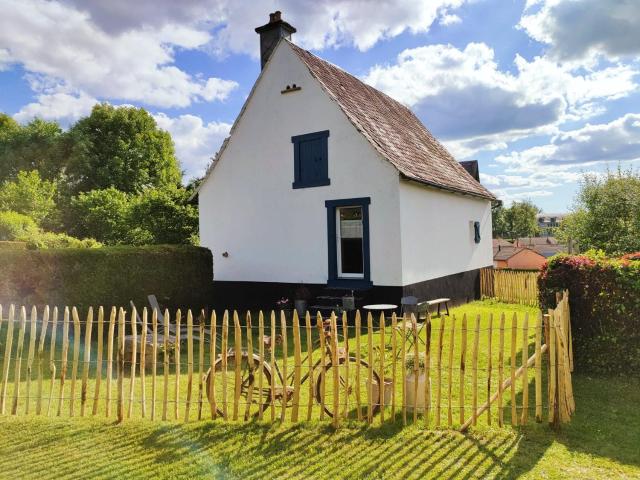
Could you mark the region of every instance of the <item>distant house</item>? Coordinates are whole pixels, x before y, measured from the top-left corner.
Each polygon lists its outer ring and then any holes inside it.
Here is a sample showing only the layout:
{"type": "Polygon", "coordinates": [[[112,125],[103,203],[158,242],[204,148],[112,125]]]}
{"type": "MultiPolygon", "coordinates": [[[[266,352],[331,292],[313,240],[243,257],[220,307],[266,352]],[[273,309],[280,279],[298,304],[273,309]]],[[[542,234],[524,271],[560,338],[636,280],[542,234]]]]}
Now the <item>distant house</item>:
{"type": "Polygon", "coordinates": [[[303,283],[316,296],[330,290],[333,296],[356,290],[356,296],[377,302],[399,303],[401,296],[412,295],[422,298],[441,296],[462,300],[476,297],[480,269],[491,265],[491,204],[496,198],[477,181],[477,164],[460,165],[407,107],[332,64],[295,45],[289,39],[296,30],[275,11],[267,24],[256,28],[260,41],[262,71],[198,191],[201,244],[211,249],[214,257],[216,301],[239,305],[268,303],[293,291],[296,284],[303,283]]]}
{"type": "Polygon", "coordinates": [[[498,246],[493,248],[494,256],[494,268],[501,269],[507,268],[511,269],[538,270],[543,266],[546,261],[546,257],[530,248],[511,246],[498,246]]]}
{"type": "Polygon", "coordinates": [[[542,229],[549,228],[558,227],[564,218],[568,214],[555,214],[549,213],[551,214],[540,214],[537,219],[538,223],[538,227],[542,229]]]}
{"type": "Polygon", "coordinates": [[[512,247],[513,243],[510,242],[501,238],[494,238],[493,240],[493,244],[494,252],[497,247],[512,247]]]}
{"type": "Polygon", "coordinates": [[[569,251],[567,246],[559,243],[555,237],[549,236],[551,237],[528,237],[518,238],[514,243],[515,246],[528,248],[533,250],[546,258],[548,258],[559,253],[565,253],[569,251]]]}

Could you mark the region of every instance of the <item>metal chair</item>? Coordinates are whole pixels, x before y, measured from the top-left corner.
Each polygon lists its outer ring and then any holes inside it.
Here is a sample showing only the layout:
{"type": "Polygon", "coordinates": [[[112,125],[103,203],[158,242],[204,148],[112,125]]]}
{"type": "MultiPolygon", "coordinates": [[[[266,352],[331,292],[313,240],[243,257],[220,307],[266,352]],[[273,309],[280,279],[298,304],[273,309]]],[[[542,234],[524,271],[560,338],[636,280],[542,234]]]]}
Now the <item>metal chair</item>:
{"type": "Polygon", "coordinates": [[[425,302],[419,302],[416,296],[407,296],[401,298],[401,311],[402,317],[396,328],[402,331],[403,326],[406,322],[406,330],[405,337],[407,344],[407,351],[412,347],[414,342],[413,331],[413,325],[410,316],[415,314],[417,329],[417,337],[422,344],[426,345],[424,340],[419,337],[424,327],[425,323],[419,323],[421,310],[425,308],[425,302]]]}

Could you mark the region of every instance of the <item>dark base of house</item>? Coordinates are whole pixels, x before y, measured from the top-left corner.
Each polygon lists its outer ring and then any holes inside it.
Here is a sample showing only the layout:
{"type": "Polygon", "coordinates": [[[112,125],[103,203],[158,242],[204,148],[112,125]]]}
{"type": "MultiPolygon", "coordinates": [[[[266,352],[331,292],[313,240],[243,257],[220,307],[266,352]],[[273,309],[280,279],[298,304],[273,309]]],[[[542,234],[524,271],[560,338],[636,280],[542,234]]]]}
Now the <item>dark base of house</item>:
{"type": "MultiPolygon", "coordinates": [[[[450,305],[462,304],[480,298],[479,269],[476,269],[404,286],[381,286],[375,285],[361,289],[353,289],[356,300],[356,308],[360,308],[364,305],[386,303],[400,305],[401,298],[405,296],[416,296],[420,301],[444,297],[452,299],[450,305]]],[[[288,298],[292,306],[299,285],[291,283],[265,282],[214,281],[211,307],[217,310],[230,309],[243,310],[272,309],[276,308],[276,302],[282,298],[288,298]]],[[[328,302],[334,301],[336,306],[341,305],[340,297],[351,293],[352,289],[332,288],[324,284],[305,284],[311,295],[309,307],[313,306],[316,299],[323,299],[326,307],[328,302]]]]}

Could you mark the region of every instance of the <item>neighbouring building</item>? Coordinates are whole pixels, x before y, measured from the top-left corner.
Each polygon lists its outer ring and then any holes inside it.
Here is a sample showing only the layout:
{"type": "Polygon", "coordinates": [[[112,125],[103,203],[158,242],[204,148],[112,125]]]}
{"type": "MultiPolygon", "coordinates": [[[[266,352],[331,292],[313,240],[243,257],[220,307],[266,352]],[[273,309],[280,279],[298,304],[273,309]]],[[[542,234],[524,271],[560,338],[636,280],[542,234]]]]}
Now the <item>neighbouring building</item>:
{"type": "Polygon", "coordinates": [[[442,146],[407,107],[332,64],[293,44],[290,37],[296,30],[275,11],[266,25],[256,28],[260,41],[262,71],[198,191],[201,244],[213,250],[216,306],[266,306],[302,283],[316,296],[328,291],[338,294],[353,291],[365,302],[389,302],[398,304],[403,295],[414,295],[420,298],[449,297],[458,302],[478,297],[479,269],[492,265],[491,205],[495,198],[477,179],[477,165],[462,165],[442,146]]]}
{"type": "Polygon", "coordinates": [[[546,257],[530,248],[511,246],[498,246],[493,249],[494,268],[501,269],[539,270],[546,263],[546,257]]]}
{"type": "Polygon", "coordinates": [[[553,213],[546,214],[542,214],[538,215],[538,228],[544,229],[558,227],[564,218],[568,214],[551,214],[553,213]]]}

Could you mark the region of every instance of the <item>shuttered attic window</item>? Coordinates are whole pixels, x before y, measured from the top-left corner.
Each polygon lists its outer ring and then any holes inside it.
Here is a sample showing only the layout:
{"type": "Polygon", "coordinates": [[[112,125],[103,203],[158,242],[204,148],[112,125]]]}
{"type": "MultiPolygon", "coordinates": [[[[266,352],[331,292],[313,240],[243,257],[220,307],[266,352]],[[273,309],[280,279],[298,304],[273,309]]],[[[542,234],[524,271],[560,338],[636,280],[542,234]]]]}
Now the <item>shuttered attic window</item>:
{"type": "Polygon", "coordinates": [[[328,175],[328,144],[329,130],[300,135],[291,138],[294,148],[294,181],[292,185],[294,189],[324,186],[331,184],[328,175]]]}

